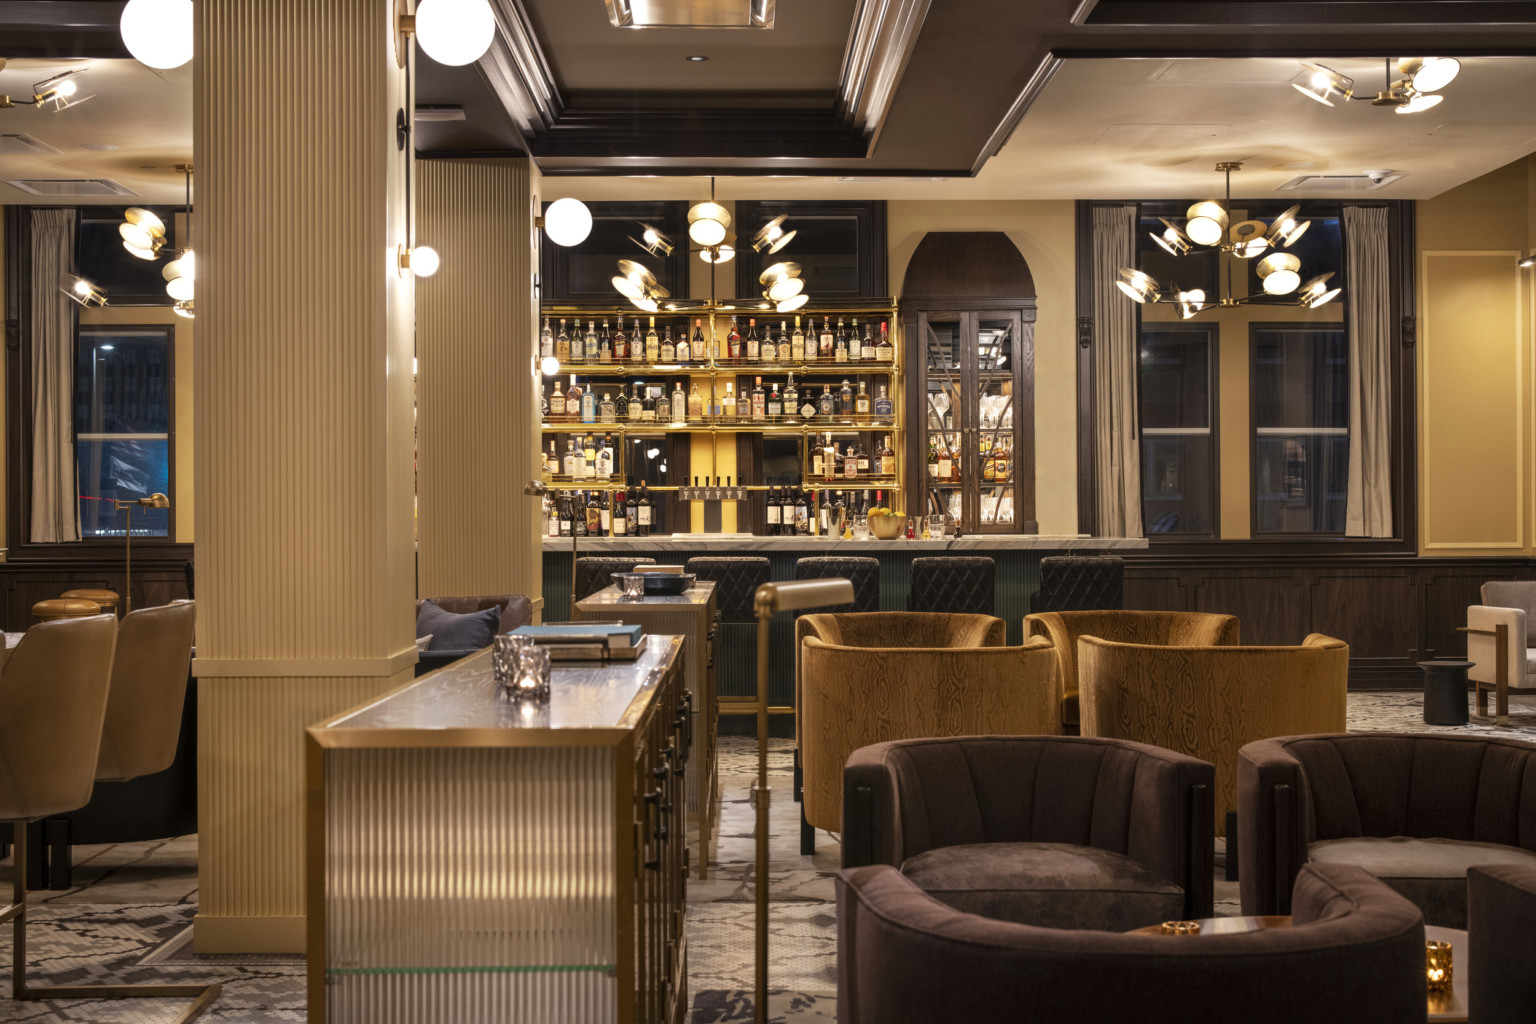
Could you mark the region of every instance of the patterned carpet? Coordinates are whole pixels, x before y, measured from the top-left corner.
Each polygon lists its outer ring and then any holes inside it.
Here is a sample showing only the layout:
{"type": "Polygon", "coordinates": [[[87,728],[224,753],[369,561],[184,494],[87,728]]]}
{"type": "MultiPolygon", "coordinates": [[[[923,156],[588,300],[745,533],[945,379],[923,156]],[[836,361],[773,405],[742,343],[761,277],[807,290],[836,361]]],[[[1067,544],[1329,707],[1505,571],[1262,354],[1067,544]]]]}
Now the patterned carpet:
{"type": "MultiPolygon", "coordinates": [[[[259,955],[203,956],[191,952],[190,927],[197,900],[195,836],[162,842],[76,848],[76,888],[63,893],[32,893],[29,906],[30,978],[37,984],[124,982],[224,982],[224,992],[203,1020],[257,1024],[305,1020],[302,957],[259,955]]],[[[770,754],[771,802],[770,1019],[778,1024],[825,1024],[836,1017],[835,917],[832,880],[839,861],[837,838],[819,832],[814,857],[798,853],[799,809],[791,798],[790,741],[774,740],[770,754]]],[[[755,741],[727,736],[720,741],[724,803],[716,858],[709,881],[690,880],[688,924],[691,1024],[721,1024],[752,1020],[752,926],[753,813],[747,803],[747,787],[755,770],[755,741]]],[[[1516,702],[1509,729],[1477,722],[1465,727],[1424,726],[1418,693],[1351,694],[1350,730],[1435,731],[1514,735],[1536,742],[1536,701],[1516,702]]],[[[91,1022],[95,1024],[159,1024],[174,1019],[185,1000],[61,1001],[19,1003],[0,997],[0,1022],[91,1022]]],[[[1218,866],[1217,914],[1238,914],[1236,884],[1223,882],[1218,866]]],[[[9,971],[11,943],[0,935],[0,969],[9,971]]],[[[0,885],[9,886],[9,861],[0,863],[0,885]]]]}

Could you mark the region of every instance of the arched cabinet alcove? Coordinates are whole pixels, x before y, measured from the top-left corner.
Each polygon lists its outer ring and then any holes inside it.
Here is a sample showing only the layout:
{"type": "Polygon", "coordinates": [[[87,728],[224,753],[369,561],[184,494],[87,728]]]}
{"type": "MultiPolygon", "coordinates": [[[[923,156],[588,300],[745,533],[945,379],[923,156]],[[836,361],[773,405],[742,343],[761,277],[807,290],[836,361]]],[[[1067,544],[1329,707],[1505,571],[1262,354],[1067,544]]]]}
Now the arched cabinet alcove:
{"type": "Polygon", "coordinates": [[[903,324],[904,364],[908,369],[906,400],[910,426],[907,435],[908,514],[927,514],[943,510],[967,533],[1036,533],[1035,494],[1034,352],[1035,288],[1027,263],[1006,234],[999,232],[929,232],[918,245],[906,270],[899,309],[903,324]]]}

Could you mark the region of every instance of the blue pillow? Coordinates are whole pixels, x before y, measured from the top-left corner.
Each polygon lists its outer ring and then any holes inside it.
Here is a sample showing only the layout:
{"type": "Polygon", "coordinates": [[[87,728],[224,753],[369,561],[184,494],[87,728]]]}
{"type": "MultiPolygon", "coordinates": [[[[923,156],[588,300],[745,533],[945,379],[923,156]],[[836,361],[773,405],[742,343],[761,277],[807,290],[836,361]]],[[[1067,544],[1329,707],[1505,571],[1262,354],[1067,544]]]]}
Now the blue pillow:
{"type": "Polygon", "coordinates": [[[418,637],[431,634],[433,638],[428,649],[432,651],[470,651],[490,646],[499,630],[501,621],[501,609],[496,606],[472,613],[458,614],[446,611],[429,599],[423,603],[416,621],[416,630],[418,637]]]}

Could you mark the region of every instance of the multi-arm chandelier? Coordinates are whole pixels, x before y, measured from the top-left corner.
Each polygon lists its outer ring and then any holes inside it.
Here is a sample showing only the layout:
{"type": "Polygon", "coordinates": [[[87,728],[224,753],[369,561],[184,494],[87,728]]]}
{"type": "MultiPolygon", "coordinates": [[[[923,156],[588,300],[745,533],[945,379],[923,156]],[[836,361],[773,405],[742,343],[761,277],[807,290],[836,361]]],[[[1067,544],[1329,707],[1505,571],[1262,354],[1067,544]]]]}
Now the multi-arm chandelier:
{"type": "Polygon", "coordinates": [[[1392,74],[1393,62],[1390,57],[1385,60],[1385,88],[1373,97],[1354,95],[1354,80],[1324,65],[1311,62],[1300,62],[1306,79],[1291,83],[1295,89],[1310,98],[1331,107],[1335,98],[1344,101],[1369,99],[1373,106],[1392,106],[1397,114],[1409,114],[1427,110],[1439,104],[1445,98],[1436,93],[1458,76],[1461,62],[1453,58],[1407,57],[1396,59],[1397,72],[1404,77],[1395,81],[1392,74]]]}
{"type": "Polygon", "coordinates": [[[1312,309],[1332,301],[1341,291],[1326,287],[1334,272],[1327,272],[1301,284],[1299,257],[1279,250],[1291,247],[1310,228],[1310,221],[1299,219],[1300,206],[1292,206],[1269,224],[1254,219],[1231,223],[1231,172],[1241,168],[1241,162],[1218,163],[1215,170],[1226,173],[1226,202],[1211,199],[1189,206],[1183,228],[1162,217],[1163,231],[1150,233],[1155,242],[1174,257],[1213,251],[1239,259],[1259,259],[1256,269],[1264,294],[1236,297],[1232,294],[1231,263],[1225,264],[1226,275],[1218,275],[1224,294],[1210,302],[1203,289],[1181,290],[1176,283],[1165,291],[1154,278],[1139,269],[1123,268],[1115,286],[1140,305],[1147,302],[1176,304],[1182,319],[1188,319],[1208,308],[1230,308],[1268,296],[1297,295],[1297,304],[1312,309]]]}

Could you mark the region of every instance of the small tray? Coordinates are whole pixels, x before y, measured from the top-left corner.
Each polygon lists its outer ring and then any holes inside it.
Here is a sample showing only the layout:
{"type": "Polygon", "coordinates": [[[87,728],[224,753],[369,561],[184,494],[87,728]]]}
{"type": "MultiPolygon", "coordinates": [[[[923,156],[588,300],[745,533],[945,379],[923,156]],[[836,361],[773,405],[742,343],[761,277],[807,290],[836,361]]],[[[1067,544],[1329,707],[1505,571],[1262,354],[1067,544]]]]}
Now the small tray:
{"type": "Polygon", "coordinates": [[[638,577],[644,580],[645,595],[675,595],[682,594],[693,586],[697,578],[696,574],[686,573],[640,572],[617,572],[609,574],[622,591],[625,580],[638,577]]]}

